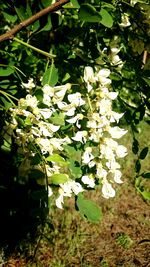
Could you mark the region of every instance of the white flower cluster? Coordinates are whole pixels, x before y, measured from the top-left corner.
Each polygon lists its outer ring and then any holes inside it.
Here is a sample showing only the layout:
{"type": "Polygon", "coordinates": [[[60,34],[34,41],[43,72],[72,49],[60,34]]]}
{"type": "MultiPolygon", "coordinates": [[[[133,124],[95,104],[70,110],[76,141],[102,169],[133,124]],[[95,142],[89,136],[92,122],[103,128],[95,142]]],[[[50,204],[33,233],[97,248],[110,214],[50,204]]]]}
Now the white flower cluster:
{"type": "MultiPolygon", "coordinates": [[[[117,98],[118,93],[111,91],[111,80],[109,77],[110,73],[109,69],[102,69],[95,73],[91,67],[86,67],[84,71],[84,82],[86,86],[82,93],[72,89],[69,83],[64,85],[52,87],[46,84],[42,89],[42,97],[38,98],[36,95],[27,94],[25,98],[20,99],[16,108],[11,108],[11,122],[6,125],[4,130],[6,135],[12,135],[19,148],[18,151],[28,158],[21,164],[20,169],[25,174],[25,170],[32,168],[29,155],[35,156],[37,149],[44,159],[46,174],[49,184],[49,197],[56,194],[56,206],[63,209],[64,197],[71,197],[74,193],[75,195],[89,188],[95,188],[98,184],[102,185],[102,195],[106,198],[115,197],[114,183],[122,183],[121,176],[120,166],[116,159],[125,157],[127,153],[127,149],[123,146],[118,144],[116,140],[122,137],[127,131],[116,126],[123,114],[120,114],[112,110],[112,101],[117,98]],[[66,146],[81,152],[77,163],[75,158],[70,158],[65,149],[66,146]],[[78,165],[73,167],[81,170],[75,178],[72,174],[72,169],[70,169],[71,161],[78,165]],[[53,189],[53,178],[59,178],[60,173],[65,180],[60,182],[55,182],[56,185],[53,189]],[[48,157],[52,160],[47,161],[48,157]]],[[[38,169],[42,166],[39,163],[38,169]]]]}

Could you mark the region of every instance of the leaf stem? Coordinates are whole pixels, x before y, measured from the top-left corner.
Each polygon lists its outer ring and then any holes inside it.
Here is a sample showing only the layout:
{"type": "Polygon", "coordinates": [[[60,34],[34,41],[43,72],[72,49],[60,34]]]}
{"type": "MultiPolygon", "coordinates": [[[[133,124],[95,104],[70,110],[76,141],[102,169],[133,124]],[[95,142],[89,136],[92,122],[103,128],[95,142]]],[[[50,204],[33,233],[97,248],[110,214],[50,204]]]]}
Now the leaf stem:
{"type": "Polygon", "coordinates": [[[46,52],[42,50],[27,43],[15,37],[12,39],[19,43],[37,52],[49,58],[53,59],[53,58],[57,56],[46,52]]]}

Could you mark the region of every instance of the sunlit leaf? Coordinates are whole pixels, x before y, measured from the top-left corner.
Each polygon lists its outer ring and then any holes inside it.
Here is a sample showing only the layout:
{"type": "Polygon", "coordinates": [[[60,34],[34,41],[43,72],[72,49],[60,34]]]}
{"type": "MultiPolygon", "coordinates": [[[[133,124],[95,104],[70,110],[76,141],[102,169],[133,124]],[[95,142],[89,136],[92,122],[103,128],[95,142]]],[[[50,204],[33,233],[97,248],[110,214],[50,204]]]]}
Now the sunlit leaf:
{"type": "Polygon", "coordinates": [[[77,199],[76,203],[78,208],[81,215],[86,218],[90,221],[94,223],[95,223],[99,222],[102,218],[102,212],[101,210],[93,201],[85,199],[82,194],[79,194],[77,198],[77,199]]]}
{"type": "Polygon", "coordinates": [[[51,86],[55,86],[58,81],[58,69],[54,67],[56,66],[53,64],[45,71],[45,72],[43,76],[42,83],[43,87],[46,83],[47,84],[51,86]]]}
{"type": "Polygon", "coordinates": [[[0,76],[6,76],[4,77],[11,75],[13,72],[14,74],[14,68],[7,66],[9,67],[4,68],[0,67],[0,76]]]}
{"type": "Polygon", "coordinates": [[[82,172],[81,167],[77,166],[76,167],[75,161],[70,159],[69,162],[69,169],[74,178],[80,178],[82,176],[82,172]]]}
{"type": "Polygon", "coordinates": [[[47,157],[45,160],[49,162],[53,162],[60,163],[60,164],[65,166],[68,165],[68,164],[63,157],[62,157],[58,154],[54,154],[52,155],[47,157]]]}
{"type": "Polygon", "coordinates": [[[67,182],[69,179],[68,175],[67,174],[63,174],[57,173],[59,174],[54,174],[51,176],[50,177],[50,181],[51,183],[56,185],[67,182]]]}
{"type": "Polygon", "coordinates": [[[100,22],[102,24],[106,27],[111,28],[113,25],[113,19],[111,15],[109,14],[107,10],[103,9],[101,9],[100,14],[102,18],[100,22]]]}

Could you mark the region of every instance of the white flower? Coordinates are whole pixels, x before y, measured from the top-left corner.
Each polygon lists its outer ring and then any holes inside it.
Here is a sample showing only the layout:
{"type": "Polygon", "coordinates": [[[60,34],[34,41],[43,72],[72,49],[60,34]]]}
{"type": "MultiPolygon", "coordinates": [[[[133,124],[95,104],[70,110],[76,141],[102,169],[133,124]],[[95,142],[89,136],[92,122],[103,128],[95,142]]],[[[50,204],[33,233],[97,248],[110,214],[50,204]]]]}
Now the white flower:
{"type": "Polygon", "coordinates": [[[83,118],[83,114],[77,114],[76,116],[70,119],[67,119],[66,121],[72,124],[76,123],[76,126],[79,128],[81,128],[81,125],[79,124],[79,120],[82,120],[83,118]]]}
{"type": "Polygon", "coordinates": [[[106,163],[106,167],[107,165],[108,169],[112,170],[110,171],[113,172],[117,169],[121,169],[119,168],[121,167],[119,163],[115,161],[115,159],[112,160],[107,162],[106,163]]]}
{"type": "Polygon", "coordinates": [[[48,152],[49,152],[50,156],[53,152],[53,148],[51,144],[49,139],[45,138],[36,138],[35,141],[38,145],[40,148],[42,153],[45,154],[48,152]]]}
{"type": "Polygon", "coordinates": [[[98,80],[101,84],[102,85],[104,86],[105,84],[105,86],[111,84],[111,79],[108,78],[108,77],[110,74],[110,70],[108,69],[102,69],[97,73],[96,78],[97,76],[98,80]]]}
{"type": "Polygon", "coordinates": [[[104,158],[111,161],[112,160],[114,160],[115,156],[115,155],[111,147],[104,144],[100,144],[100,154],[101,154],[100,158],[104,158]]]}
{"type": "Polygon", "coordinates": [[[87,138],[87,131],[79,131],[74,135],[76,136],[72,137],[73,140],[78,141],[82,143],[85,143],[87,139],[86,136],[87,138]]]}
{"type": "Polygon", "coordinates": [[[38,104],[38,101],[36,97],[35,96],[31,96],[29,93],[26,97],[26,105],[32,107],[32,108],[36,108],[38,104]]]}
{"type": "Polygon", "coordinates": [[[66,93],[66,91],[70,89],[71,88],[71,84],[69,83],[67,83],[67,84],[59,86],[54,87],[54,91],[53,102],[55,104],[60,101],[62,101],[66,93]]]}
{"type": "Polygon", "coordinates": [[[43,119],[47,119],[51,117],[51,116],[55,111],[55,109],[45,108],[43,109],[39,109],[39,113],[45,118],[43,119]]]}
{"type": "Polygon", "coordinates": [[[53,97],[54,95],[54,88],[50,86],[47,84],[43,86],[45,87],[42,88],[42,90],[44,94],[45,97],[46,95],[50,97],[53,97]]]}
{"type": "Polygon", "coordinates": [[[94,157],[92,154],[92,148],[90,147],[86,147],[85,152],[83,154],[82,158],[82,162],[85,164],[89,164],[90,162],[94,157]]]}
{"type": "Polygon", "coordinates": [[[112,109],[112,104],[111,100],[107,99],[103,98],[105,99],[100,100],[99,103],[99,112],[101,115],[105,115],[106,116],[111,113],[112,109]]]}
{"type": "Polygon", "coordinates": [[[115,139],[119,139],[124,136],[127,132],[127,130],[122,129],[117,126],[113,127],[108,127],[107,131],[110,133],[111,137],[115,139]]]}
{"type": "Polygon", "coordinates": [[[26,91],[28,91],[32,90],[35,86],[34,81],[33,83],[33,78],[30,78],[28,81],[28,83],[22,83],[24,82],[21,83],[22,87],[27,88],[25,89],[30,89],[26,91]]]}
{"type": "Polygon", "coordinates": [[[75,105],[75,107],[84,105],[85,103],[85,102],[81,97],[81,95],[78,91],[77,93],[71,94],[68,95],[68,100],[71,104],[75,105]]]}
{"type": "Polygon", "coordinates": [[[63,110],[66,116],[74,116],[75,110],[75,108],[76,110],[75,105],[71,104],[67,104],[66,102],[58,102],[57,105],[60,110],[63,110]]]}
{"type": "Polygon", "coordinates": [[[81,192],[85,191],[84,190],[80,183],[73,181],[69,182],[71,183],[71,188],[74,194],[77,195],[81,192]]]}
{"type": "Polygon", "coordinates": [[[118,145],[115,151],[118,158],[122,158],[126,156],[127,154],[127,148],[126,147],[122,145],[118,145]]]}
{"type": "Polygon", "coordinates": [[[53,192],[50,186],[48,186],[48,197],[51,197],[53,194],[53,192]]]}
{"type": "Polygon", "coordinates": [[[96,79],[95,75],[94,77],[94,72],[92,67],[87,66],[86,68],[85,66],[84,73],[84,80],[87,84],[87,90],[89,93],[92,89],[93,88],[91,84],[95,83],[96,79]]]}
{"type": "Polygon", "coordinates": [[[107,199],[115,196],[115,191],[110,183],[106,180],[105,180],[102,186],[102,193],[103,197],[107,199]]]}
{"type": "Polygon", "coordinates": [[[63,189],[60,188],[59,191],[59,195],[57,199],[56,197],[56,205],[59,209],[63,209],[62,203],[63,205],[64,203],[64,193],[63,189]]]}
{"type": "Polygon", "coordinates": [[[101,163],[98,163],[97,166],[97,170],[96,174],[98,178],[101,178],[106,179],[108,172],[103,168],[101,163]]]}
{"type": "Polygon", "coordinates": [[[84,80],[86,83],[90,82],[91,83],[95,83],[96,80],[94,74],[93,68],[89,66],[88,66],[84,68],[84,80]]]}
{"type": "Polygon", "coordinates": [[[114,181],[119,184],[123,183],[122,179],[121,181],[122,174],[120,170],[116,170],[113,172],[114,176],[114,181]]]}
{"type": "Polygon", "coordinates": [[[48,123],[48,128],[53,132],[57,132],[59,130],[60,126],[54,125],[50,123],[48,123]]]}
{"type": "Polygon", "coordinates": [[[93,178],[87,175],[84,176],[83,175],[81,179],[83,183],[87,185],[87,187],[94,188],[95,186],[95,182],[93,178]]]}
{"type": "Polygon", "coordinates": [[[129,15],[125,13],[123,15],[122,13],[121,21],[122,22],[118,25],[124,28],[130,26],[131,24],[129,20],[129,15]]]}
{"type": "Polygon", "coordinates": [[[115,122],[116,121],[118,123],[120,119],[120,117],[121,119],[124,114],[125,113],[119,113],[112,111],[110,115],[111,117],[110,118],[110,122],[115,122]]]}

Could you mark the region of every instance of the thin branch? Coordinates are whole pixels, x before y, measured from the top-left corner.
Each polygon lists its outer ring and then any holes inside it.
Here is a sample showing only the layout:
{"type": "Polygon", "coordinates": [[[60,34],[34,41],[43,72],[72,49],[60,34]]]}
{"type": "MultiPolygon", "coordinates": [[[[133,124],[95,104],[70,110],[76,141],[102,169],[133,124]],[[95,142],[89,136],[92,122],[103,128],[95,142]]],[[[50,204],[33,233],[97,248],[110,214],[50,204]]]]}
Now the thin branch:
{"type": "Polygon", "coordinates": [[[23,21],[17,25],[9,31],[4,34],[3,33],[0,37],[0,42],[5,41],[3,40],[13,39],[15,34],[22,30],[21,29],[26,27],[38,20],[39,20],[39,18],[51,12],[53,12],[60,9],[62,6],[71,1],[69,0],[59,0],[59,1],[55,3],[50,6],[49,6],[35,14],[29,18],[23,21]]]}

